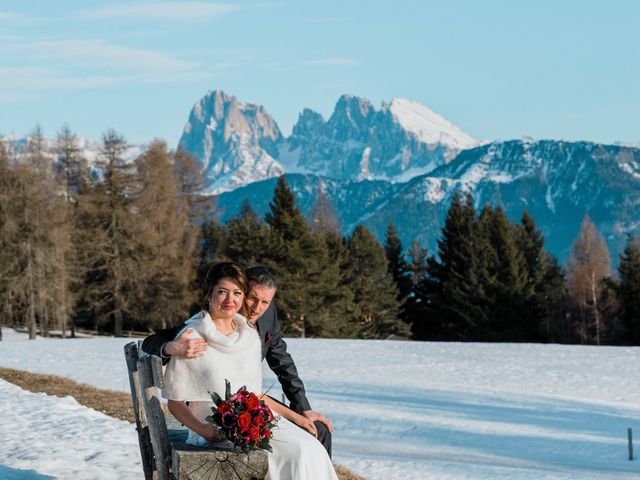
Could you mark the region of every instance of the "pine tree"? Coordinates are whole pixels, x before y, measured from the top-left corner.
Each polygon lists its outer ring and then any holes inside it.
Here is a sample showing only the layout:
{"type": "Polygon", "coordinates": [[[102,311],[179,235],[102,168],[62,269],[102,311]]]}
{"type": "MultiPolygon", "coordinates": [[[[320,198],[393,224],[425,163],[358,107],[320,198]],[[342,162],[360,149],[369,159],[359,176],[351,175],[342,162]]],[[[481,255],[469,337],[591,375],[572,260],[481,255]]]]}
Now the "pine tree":
{"type": "Polygon", "coordinates": [[[295,203],[295,198],[282,175],[278,181],[270,207],[270,211],[265,215],[265,220],[270,227],[269,246],[264,253],[264,263],[272,268],[277,277],[280,286],[276,300],[283,327],[286,332],[303,336],[324,336],[332,316],[332,309],[339,300],[332,295],[339,277],[339,268],[335,259],[330,258],[323,235],[314,234],[295,203]]]}
{"type": "Polygon", "coordinates": [[[631,345],[640,345],[640,238],[636,238],[628,237],[624,251],[620,258],[618,269],[620,280],[617,290],[619,305],[619,316],[626,331],[625,339],[624,343],[631,345]]]}
{"type": "Polygon", "coordinates": [[[524,210],[517,232],[517,242],[526,262],[527,282],[526,290],[532,294],[519,317],[525,319],[532,328],[537,325],[537,336],[532,330],[530,340],[559,341],[566,338],[567,331],[564,319],[564,308],[566,303],[564,281],[564,274],[555,257],[544,249],[545,240],[541,232],[537,229],[534,219],[524,210]]]}
{"type": "Polygon", "coordinates": [[[324,235],[328,256],[327,263],[332,266],[327,271],[327,289],[325,294],[329,305],[328,310],[329,317],[324,326],[324,334],[329,337],[336,338],[358,338],[359,328],[355,320],[357,308],[354,302],[354,293],[349,286],[352,273],[349,263],[349,250],[348,241],[337,232],[327,231],[324,235]]]}
{"type": "Polygon", "coordinates": [[[399,318],[400,310],[400,305],[397,299],[398,292],[391,275],[388,271],[388,265],[383,248],[372,233],[363,226],[358,225],[349,239],[349,262],[351,274],[351,280],[349,285],[353,292],[360,338],[385,338],[390,335],[409,336],[409,327],[399,318]]]}
{"type": "Polygon", "coordinates": [[[428,255],[426,249],[423,248],[417,240],[414,240],[408,250],[408,255],[411,260],[408,266],[410,274],[411,288],[411,292],[406,302],[405,306],[408,322],[412,327],[412,338],[422,340],[428,338],[428,333],[426,330],[427,300],[422,293],[422,287],[426,279],[428,255]]]}
{"type": "Polygon", "coordinates": [[[225,239],[224,251],[227,257],[236,262],[243,265],[263,264],[270,259],[270,247],[269,228],[259,217],[253,209],[247,199],[244,199],[242,203],[239,216],[230,220],[227,225],[227,233],[225,239]]]}
{"type": "Polygon", "coordinates": [[[492,261],[488,266],[488,270],[492,273],[490,283],[485,284],[486,297],[491,300],[488,305],[490,321],[483,336],[487,339],[495,340],[518,341],[528,340],[537,332],[537,327],[527,315],[523,315],[523,310],[533,296],[533,288],[529,285],[525,259],[517,245],[515,237],[515,230],[508,220],[502,207],[498,206],[494,209],[486,209],[487,215],[481,218],[486,224],[486,232],[492,251],[490,257],[492,261]]]}
{"type": "Polygon", "coordinates": [[[611,264],[609,253],[604,239],[587,214],[585,215],[580,232],[572,246],[568,270],[568,289],[570,296],[579,312],[579,321],[577,325],[578,335],[582,343],[592,341],[600,345],[605,328],[599,308],[599,302],[602,289],[602,281],[609,275],[611,264]]]}
{"type": "Polygon", "coordinates": [[[389,223],[387,228],[384,246],[385,253],[388,265],[388,271],[391,275],[398,291],[398,295],[397,299],[401,306],[401,318],[409,325],[411,325],[411,320],[408,312],[406,308],[406,303],[412,291],[412,286],[409,268],[403,254],[403,247],[393,223],[389,223]]]}
{"type": "Polygon", "coordinates": [[[430,338],[467,340],[479,338],[488,320],[486,309],[479,299],[484,295],[478,277],[480,273],[476,244],[477,238],[476,220],[472,197],[468,193],[463,203],[461,193],[455,192],[445,220],[441,238],[438,242],[438,259],[430,257],[427,267],[428,279],[422,289],[424,298],[428,298],[429,307],[426,330],[430,332],[430,338]]]}
{"type": "Polygon", "coordinates": [[[335,209],[324,192],[322,183],[319,183],[316,192],[316,198],[310,212],[310,221],[312,230],[316,233],[322,233],[329,232],[338,233],[340,230],[335,209]]]}
{"type": "Polygon", "coordinates": [[[567,343],[571,342],[573,334],[570,322],[567,315],[567,296],[565,274],[557,259],[546,250],[541,253],[542,277],[536,291],[535,308],[541,308],[543,313],[541,328],[542,339],[546,341],[567,343]]]}
{"type": "Polygon", "coordinates": [[[279,177],[274,193],[273,199],[269,204],[270,210],[266,213],[265,218],[266,223],[271,227],[272,231],[277,232],[284,242],[289,242],[298,239],[299,234],[305,232],[309,228],[306,221],[295,203],[295,198],[283,175],[279,177]]]}

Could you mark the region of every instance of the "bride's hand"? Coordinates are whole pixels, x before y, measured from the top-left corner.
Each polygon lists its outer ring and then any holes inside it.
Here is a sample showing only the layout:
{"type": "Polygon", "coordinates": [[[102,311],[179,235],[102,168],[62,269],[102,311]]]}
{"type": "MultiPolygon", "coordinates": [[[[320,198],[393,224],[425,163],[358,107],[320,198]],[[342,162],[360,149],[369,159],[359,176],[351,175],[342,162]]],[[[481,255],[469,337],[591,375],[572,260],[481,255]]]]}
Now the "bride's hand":
{"type": "Polygon", "coordinates": [[[294,421],[297,425],[305,429],[317,438],[317,430],[315,425],[313,421],[300,414],[296,414],[294,421]]]}
{"type": "Polygon", "coordinates": [[[217,428],[213,425],[209,423],[203,424],[200,432],[195,432],[207,440],[211,442],[219,442],[223,440],[223,439],[219,433],[217,428]]]}

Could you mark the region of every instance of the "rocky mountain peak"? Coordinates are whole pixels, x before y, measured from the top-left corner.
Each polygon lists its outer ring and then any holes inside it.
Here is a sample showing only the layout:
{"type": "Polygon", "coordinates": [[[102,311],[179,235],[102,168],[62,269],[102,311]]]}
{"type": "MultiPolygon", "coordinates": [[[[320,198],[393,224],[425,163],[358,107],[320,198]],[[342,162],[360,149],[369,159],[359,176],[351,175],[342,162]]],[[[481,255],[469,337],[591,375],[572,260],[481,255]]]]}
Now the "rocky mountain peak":
{"type": "Polygon", "coordinates": [[[208,192],[217,193],[233,189],[260,178],[282,174],[284,170],[277,160],[279,145],[284,139],[276,123],[262,106],[240,101],[235,97],[226,94],[220,90],[210,91],[193,107],[179,143],[179,148],[188,151],[201,160],[204,173],[209,185],[208,192]]]}
{"type": "Polygon", "coordinates": [[[428,144],[443,144],[457,150],[461,150],[475,147],[480,143],[464,132],[458,127],[420,103],[402,98],[396,98],[387,104],[383,104],[382,111],[391,115],[395,121],[407,132],[423,143],[428,144]]]}
{"type": "Polygon", "coordinates": [[[376,110],[366,98],[345,94],[338,99],[333,112],[327,121],[318,113],[306,108],[302,111],[290,137],[285,139],[273,119],[262,106],[242,102],[220,90],[209,91],[194,107],[178,147],[193,153],[201,161],[210,185],[209,191],[214,194],[242,184],[263,179],[266,171],[272,176],[281,173],[286,165],[286,171],[314,173],[338,179],[378,179],[401,181],[426,173],[449,162],[462,149],[477,145],[476,141],[446,120],[418,103],[398,98],[376,110]],[[242,170],[241,176],[231,174],[242,170]]]}

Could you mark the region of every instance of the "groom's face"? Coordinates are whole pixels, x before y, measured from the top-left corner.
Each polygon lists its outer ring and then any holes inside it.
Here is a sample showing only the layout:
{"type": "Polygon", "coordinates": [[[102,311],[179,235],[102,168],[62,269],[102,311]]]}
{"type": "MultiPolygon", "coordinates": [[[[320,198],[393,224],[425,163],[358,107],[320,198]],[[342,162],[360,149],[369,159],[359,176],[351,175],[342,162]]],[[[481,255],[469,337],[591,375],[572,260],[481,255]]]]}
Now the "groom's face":
{"type": "Polygon", "coordinates": [[[271,303],[276,292],[276,289],[250,282],[250,290],[247,296],[246,303],[250,310],[250,314],[248,318],[249,321],[254,322],[258,320],[265,312],[271,303]]]}

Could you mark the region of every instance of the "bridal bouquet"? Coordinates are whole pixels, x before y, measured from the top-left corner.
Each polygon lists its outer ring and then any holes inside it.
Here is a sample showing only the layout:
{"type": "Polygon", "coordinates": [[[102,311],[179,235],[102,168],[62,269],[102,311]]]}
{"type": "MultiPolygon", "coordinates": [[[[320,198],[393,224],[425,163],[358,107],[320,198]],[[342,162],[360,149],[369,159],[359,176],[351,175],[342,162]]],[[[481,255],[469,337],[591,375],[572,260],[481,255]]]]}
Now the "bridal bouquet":
{"type": "Polygon", "coordinates": [[[212,400],[216,407],[212,409],[213,414],[205,418],[214,425],[222,435],[244,451],[259,449],[271,452],[270,440],[272,436],[272,430],[276,425],[276,419],[272,412],[256,394],[249,391],[243,386],[235,393],[231,395],[230,383],[225,379],[225,399],[223,400],[216,392],[210,393],[212,400]]]}

